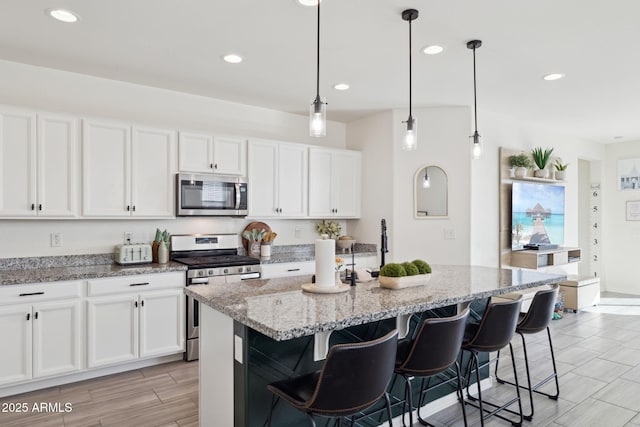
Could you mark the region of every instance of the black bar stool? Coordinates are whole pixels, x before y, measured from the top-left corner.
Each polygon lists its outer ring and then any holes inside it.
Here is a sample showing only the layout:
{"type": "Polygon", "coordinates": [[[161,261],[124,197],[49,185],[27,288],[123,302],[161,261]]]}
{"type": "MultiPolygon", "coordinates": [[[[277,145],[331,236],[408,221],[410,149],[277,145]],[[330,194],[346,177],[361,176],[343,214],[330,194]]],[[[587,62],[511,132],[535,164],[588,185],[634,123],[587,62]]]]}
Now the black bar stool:
{"type": "MultiPolygon", "coordinates": [[[[394,371],[397,346],[397,331],[395,330],[378,339],[361,343],[340,344],[332,346],[321,370],[316,372],[269,384],[267,388],[273,395],[267,426],[271,426],[271,420],[274,408],[279,398],[306,414],[312,426],[316,426],[314,415],[329,417],[346,417],[352,416],[376,403],[383,397],[385,398],[389,426],[393,425],[389,397],[386,390],[394,371]]],[[[338,418],[338,425],[341,425],[341,418],[338,418]]]]}
{"type": "Polygon", "coordinates": [[[417,412],[418,419],[421,424],[428,426],[433,426],[420,415],[423,399],[429,390],[454,380],[456,380],[456,392],[462,406],[464,425],[467,426],[466,412],[463,398],[459,364],[457,358],[462,342],[469,312],[468,308],[456,316],[444,318],[431,318],[424,321],[414,339],[399,342],[395,372],[403,377],[405,381],[405,400],[409,405],[403,404],[403,426],[404,422],[405,406],[409,407],[409,425],[413,425],[412,409],[413,411],[411,380],[415,377],[422,377],[417,412]],[[432,377],[445,371],[455,364],[456,377],[445,381],[430,388],[429,383],[432,377]]]}
{"type": "MultiPolygon", "coordinates": [[[[530,413],[523,415],[524,419],[531,420],[534,413],[533,392],[546,396],[551,399],[557,400],[560,393],[555,359],[549,326],[554,310],[559,287],[556,283],[550,289],[538,291],[534,296],[529,310],[525,313],[520,313],[519,320],[515,332],[521,336],[523,348],[527,378],[527,386],[519,385],[519,387],[528,390],[530,405],[530,413]],[[524,334],[534,334],[542,331],[546,329],[553,368],[553,373],[548,376],[536,384],[532,386],[525,338],[524,334]],[[551,380],[555,379],[556,390],[554,394],[545,393],[537,389],[551,380]]],[[[516,383],[504,380],[498,377],[498,365],[500,352],[498,351],[495,373],[496,379],[500,384],[504,383],[516,386],[516,383]]]]}
{"type": "Polygon", "coordinates": [[[520,387],[516,386],[516,397],[505,403],[498,405],[494,403],[483,401],[480,383],[480,368],[488,365],[491,361],[479,367],[478,352],[495,352],[509,345],[510,349],[515,380],[517,386],[517,375],[513,349],[510,342],[514,334],[521,306],[522,297],[518,295],[518,298],[507,302],[489,303],[479,324],[468,323],[462,345],[462,349],[471,353],[467,371],[467,398],[464,402],[480,409],[481,425],[484,426],[484,419],[493,415],[511,423],[515,426],[519,426],[523,423],[522,408],[520,396],[520,387]],[[471,379],[471,373],[475,370],[478,398],[472,397],[469,392],[469,387],[471,379]],[[498,413],[503,410],[518,416],[518,421],[514,421],[498,413]],[[508,409],[508,405],[518,402],[518,412],[508,409]],[[484,405],[492,406],[492,410],[484,408],[484,405]]]}

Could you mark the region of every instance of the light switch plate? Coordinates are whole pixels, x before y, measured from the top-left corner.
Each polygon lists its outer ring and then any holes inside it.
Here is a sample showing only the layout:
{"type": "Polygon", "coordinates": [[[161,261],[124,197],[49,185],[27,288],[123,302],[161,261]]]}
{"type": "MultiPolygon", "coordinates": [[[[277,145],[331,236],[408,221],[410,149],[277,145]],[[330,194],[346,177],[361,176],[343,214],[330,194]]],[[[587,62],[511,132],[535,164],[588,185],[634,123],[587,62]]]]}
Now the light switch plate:
{"type": "Polygon", "coordinates": [[[451,228],[445,228],[444,231],[444,239],[447,240],[455,240],[456,238],[456,236],[455,229],[451,228]]]}

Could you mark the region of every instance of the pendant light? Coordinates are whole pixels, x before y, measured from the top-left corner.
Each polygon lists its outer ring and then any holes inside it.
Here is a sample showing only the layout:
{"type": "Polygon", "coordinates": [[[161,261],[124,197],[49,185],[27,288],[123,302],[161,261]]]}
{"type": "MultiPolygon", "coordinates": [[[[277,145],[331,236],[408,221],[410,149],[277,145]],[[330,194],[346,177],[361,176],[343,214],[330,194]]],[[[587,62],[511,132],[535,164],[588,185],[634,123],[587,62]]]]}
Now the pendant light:
{"type": "Polygon", "coordinates": [[[479,159],[482,151],[481,146],[481,138],[478,132],[477,127],[477,107],[476,84],[476,49],[482,46],[482,40],[472,40],[467,43],[467,48],[472,49],[473,51],[473,76],[474,98],[474,132],[471,138],[473,138],[472,151],[472,155],[473,159],[479,159]]]}
{"type": "Polygon", "coordinates": [[[412,115],[412,63],[411,24],[413,20],[417,19],[419,15],[418,10],[414,9],[407,9],[402,12],[402,19],[409,22],[409,115],[407,121],[402,123],[406,123],[406,128],[402,143],[402,149],[409,151],[417,149],[417,124],[416,120],[412,115]]]}
{"type": "Polygon", "coordinates": [[[428,168],[425,168],[425,172],[423,182],[423,188],[430,188],[430,178],[428,175],[428,168]]]}
{"type": "Polygon", "coordinates": [[[321,99],[319,92],[320,53],[320,6],[321,0],[317,0],[317,63],[316,96],[310,107],[310,115],[309,128],[310,136],[315,137],[324,137],[326,134],[326,104],[325,100],[321,99]]]}

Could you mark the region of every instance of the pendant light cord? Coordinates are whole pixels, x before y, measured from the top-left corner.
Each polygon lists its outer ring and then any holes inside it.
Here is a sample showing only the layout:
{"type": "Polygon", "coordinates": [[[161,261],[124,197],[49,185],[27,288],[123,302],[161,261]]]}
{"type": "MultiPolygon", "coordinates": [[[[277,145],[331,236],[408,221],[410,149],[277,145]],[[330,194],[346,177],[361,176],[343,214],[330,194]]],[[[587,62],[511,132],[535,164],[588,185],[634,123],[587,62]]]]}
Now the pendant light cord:
{"type": "Polygon", "coordinates": [[[411,27],[412,19],[409,19],[409,75],[409,122],[412,118],[412,38],[411,27]]]}
{"type": "Polygon", "coordinates": [[[477,106],[476,85],[476,49],[474,46],[473,51],[473,74],[474,96],[474,117],[475,133],[474,135],[478,133],[477,126],[477,106]]]}
{"type": "Polygon", "coordinates": [[[318,0],[317,7],[317,71],[317,94],[316,98],[319,102],[319,83],[320,61],[320,6],[321,0],[318,0]]]}

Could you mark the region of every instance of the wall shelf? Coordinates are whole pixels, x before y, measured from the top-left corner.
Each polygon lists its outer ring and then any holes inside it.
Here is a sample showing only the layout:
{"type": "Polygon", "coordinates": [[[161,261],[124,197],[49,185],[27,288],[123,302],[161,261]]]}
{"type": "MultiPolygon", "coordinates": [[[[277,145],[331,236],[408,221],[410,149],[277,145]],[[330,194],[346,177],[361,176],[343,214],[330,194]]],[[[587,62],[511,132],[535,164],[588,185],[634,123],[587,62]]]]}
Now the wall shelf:
{"type": "Polygon", "coordinates": [[[510,180],[517,181],[527,181],[538,182],[556,184],[563,184],[567,181],[563,180],[559,180],[548,178],[541,178],[526,176],[522,177],[509,177],[510,180]]]}

